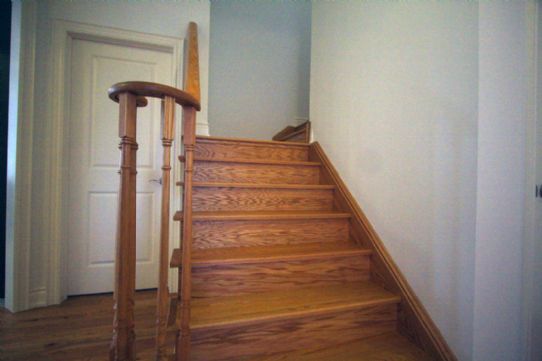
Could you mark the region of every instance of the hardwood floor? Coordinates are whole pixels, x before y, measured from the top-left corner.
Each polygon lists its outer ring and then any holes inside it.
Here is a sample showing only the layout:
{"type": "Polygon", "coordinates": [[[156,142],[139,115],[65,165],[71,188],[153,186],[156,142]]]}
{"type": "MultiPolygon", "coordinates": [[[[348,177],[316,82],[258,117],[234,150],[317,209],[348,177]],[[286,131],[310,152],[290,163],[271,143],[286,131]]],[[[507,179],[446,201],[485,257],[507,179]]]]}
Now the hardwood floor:
{"type": "MultiPolygon", "coordinates": [[[[0,307],[0,361],[100,361],[107,360],[112,328],[112,294],[72,297],[60,305],[13,314],[0,307]]],[[[238,361],[379,361],[423,361],[430,360],[423,352],[397,334],[393,332],[363,340],[323,349],[302,349],[292,352],[257,357],[239,358],[238,361]]],[[[153,361],[154,339],[155,291],[139,291],[136,295],[136,324],[138,360],[153,361]]],[[[230,309],[224,311],[224,319],[237,310],[230,309]]],[[[209,322],[228,322],[225,320],[209,320],[209,322]]]]}
{"type": "MultiPolygon", "coordinates": [[[[108,352],[112,334],[113,300],[111,294],[71,297],[60,305],[32,310],[13,314],[0,307],[0,361],[99,361],[108,360],[108,352]]],[[[155,331],[156,291],[139,291],[136,295],[136,340],[137,360],[152,360],[153,356],[155,331]]]]}

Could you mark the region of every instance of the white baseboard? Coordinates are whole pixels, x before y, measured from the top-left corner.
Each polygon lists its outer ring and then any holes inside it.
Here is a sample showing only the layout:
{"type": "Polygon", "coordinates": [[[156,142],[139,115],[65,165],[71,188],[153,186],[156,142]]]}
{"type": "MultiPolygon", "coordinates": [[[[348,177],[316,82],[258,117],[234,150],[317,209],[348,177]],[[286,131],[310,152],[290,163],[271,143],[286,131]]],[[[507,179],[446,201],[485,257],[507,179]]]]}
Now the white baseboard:
{"type": "Polygon", "coordinates": [[[47,296],[46,289],[44,288],[39,288],[37,289],[31,290],[29,293],[29,308],[34,308],[47,306],[47,296]]]}

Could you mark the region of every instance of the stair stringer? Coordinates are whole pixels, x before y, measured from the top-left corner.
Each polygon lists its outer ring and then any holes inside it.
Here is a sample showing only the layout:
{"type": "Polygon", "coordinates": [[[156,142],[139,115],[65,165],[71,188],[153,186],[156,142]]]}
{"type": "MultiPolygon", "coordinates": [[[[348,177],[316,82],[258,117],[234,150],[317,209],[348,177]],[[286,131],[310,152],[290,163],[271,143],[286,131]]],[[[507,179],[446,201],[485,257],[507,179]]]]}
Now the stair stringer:
{"type": "Polygon", "coordinates": [[[401,299],[398,309],[398,326],[399,332],[411,340],[435,359],[441,361],[457,361],[456,357],[429,315],[386,249],[382,241],[355,199],[350,192],[318,142],[312,142],[309,149],[309,161],[321,162],[321,170],[320,179],[322,183],[333,184],[336,188],[334,199],[336,209],[351,214],[350,225],[353,238],[361,242],[372,250],[371,278],[391,292],[400,295],[401,299]]]}

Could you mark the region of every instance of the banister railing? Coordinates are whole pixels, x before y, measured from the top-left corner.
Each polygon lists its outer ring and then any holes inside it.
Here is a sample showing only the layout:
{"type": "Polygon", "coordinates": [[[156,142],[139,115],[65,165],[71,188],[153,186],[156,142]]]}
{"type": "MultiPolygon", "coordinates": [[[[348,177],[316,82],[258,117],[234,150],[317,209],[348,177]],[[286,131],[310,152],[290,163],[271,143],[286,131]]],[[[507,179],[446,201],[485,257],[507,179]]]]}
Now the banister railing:
{"type": "Polygon", "coordinates": [[[156,335],[156,360],[165,360],[169,358],[166,342],[170,295],[168,287],[169,253],[169,239],[171,171],[171,148],[174,138],[175,114],[175,103],[182,105],[183,113],[184,176],[183,205],[182,240],[181,246],[182,264],[179,280],[178,300],[177,305],[181,307],[177,314],[176,360],[188,361],[190,351],[190,330],[191,266],[192,222],[192,180],[193,152],[195,144],[195,129],[196,111],[200,110],[199,71],[197,48],[197,27],[195,23],[190,23],[189,28],[188,61],[185,78],[185,91],[164,85],[154,83],[133,81],[115,84],[108,91],[110,98],[119,103],[119,131],[121,155],[117,234],[116,244],[113,337],[110,350],[110,361],[132,361],[136,359],[135,347],[134,310],[136,255],[136,177],[137,170],[136,153],[138,147],[136,133],[137,107],[147,106],[146,97],[162,98],[163,111],[161,136],[163,148],[161,219],[160,230],[159,278],[157,296],[156,335]]]}

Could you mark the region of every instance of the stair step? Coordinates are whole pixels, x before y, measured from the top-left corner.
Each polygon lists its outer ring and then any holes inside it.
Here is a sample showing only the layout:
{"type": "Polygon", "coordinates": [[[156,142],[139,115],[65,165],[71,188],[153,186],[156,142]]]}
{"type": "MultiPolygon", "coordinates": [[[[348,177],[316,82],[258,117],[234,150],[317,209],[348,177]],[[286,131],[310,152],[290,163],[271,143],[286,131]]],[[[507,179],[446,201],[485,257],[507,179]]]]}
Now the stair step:
{"type": "MultiPolygon", "coordinates": [[[[193,252],[194,266],[192,270],[192,296],[198,298],[246,294],[307,287],[326,286],[348,282],[369,281],[369,271],[370,261],[367,250],[361,249],[352,243],[344,245],[336,243],[338,249],[335,253],[330,245],[321,246],[313,244],[307,244],[307,251],[303,253],[303,248],[298,245],[291,246],[287,245],[258,247],[246,247],[198,250],[193,252]],[[270,254],[265,254],[270,250],[270,254]]],[[[180,262],[178,253],[175,260],[178,266],[180,262]]]]}
{"type": "MultiPolygon", "coordinates": [[[[300,244],[290,244],[269,246],[253,247],[244,247],[197,249],[192,252],[192,267],[199,267],[234,264],[246,264],[263,263],[290,260],[288,261],[349,256],[366,256],[371,254],[371,250],[362,248],[358,245],[352,242],[343,242],[310,243],[300,244]]],[[[181,256],[180,249],[174,249],[170,265],[170,267],[181,267],[181,256]]]]}
{"type": "Polygon", "coordinates": [[[255,356],[269,351],[278,352],[296,350],[347,342],[392,331],[396,328],[397,306],[399,297],[370,282],[357,282],[323,287],[303,288],[235,296],[194,299],[192,305],[191,329],[192,335],[192,359],[196,361],[201,360],[237,360],[242,357],[255,356]]]}
{"type": "Polygon", "coordinates": [[[196,140],[195,153],[195,157],[204,157],[216,159],[226,159],[231,158],[250,159],[306,161],[308,158],[308,144],[304,143],[292,143],[284,144],[283,142],[228,138],[201,136],[197,136],[196,140]]]}
{"type": "MultiPolygon", "coordinates": [[[[273,184],[251,183],[235,183],[213,182],[193,182],[193,188],[214,188],[218,187],[237,188],[265,189],[288,189],[311,190],[331,190],[335,189],[335,185],[321,184],[273,184]]],[[[183,181],[175,183],[179,186],[184,185],[183,181]]]]}
{"type": "Polygon", "coordinates": [[[193,198],[193,211],[224,211],[228,210],[247,211],[286,210],[331,210],[333,207],[333,187],[316,185],[309,186],[305,185],[280,185],[268,187],[255,184],[247,186],[241,186],[237,185],[233,187],[225,183],[198,183],[194,185],[193,198]]]}
{"type": "MultiPolygon", "coordinates": [[[[255,159],[233,158],[220,159],[209,157],[195,157],[194,160],[196,162],[202,162],[225,163],[255,164],[262,165],[267,165],[271,166],[275,165],[296,166],[318,167],[322,164],[318,162],[308,161],[277,160],[267,159],[255,159]]],[[[182,155],[177,158],[182,162],[185,162],[185,157],[182,155]]]]}
{"type": "Polygon", "coordinates": [[[358,282],[326,287],[302,288],[294,290],[269,292],[238,296],[218,297],[211,299],[195,299],[192,303],[191,330],[198,330],[235,325],[247,325],[264,321],[287,319],[293,317],[356,309],[388,304],[397,304],[401,298],[370,282],[358,282]]]}
{"type": "MultiPolygon", "coordinates": [[[[251,183],[286,184],[319,184],[320,163],[316,162],[300,161],[251,160],[243,159],[224,159],[202,158],[195,158],[193,182],[251,183]]],[[[183,161],[185,160],[182,156],[178,158],[183,161]]]]}
{"type": "MultiPolygon", "coordinates": [[[[204,248],[227,247],[239,247],[322,242],[337,242],[349,239],[349,222],[350,214],[333,211],[291,211],[269,212],[193,212],[193,245],[195,249],[204,248]]],[[[174,218],[182,221],[182,212],[177,212],[174,218]]]]}
{"type": "MultiPolygon", "coordinates": [[[[193,212],[193,221],[221,221],[244,220],[248,221],[255,220],[278,220],[301,219],[347,219],[351,217],[349,213],[334,211],[215,211],[213,212],[193,212]]],[[[183,211],[177,211],[174,216],[174,220],[178,221],[182,221],[183,215],[183,211]]]]}
{"type": "Polygon", "coordinates": [[[433,359],[403,336],[396,332],[392,332],[336,346],[326,348],[318,347],[285,353],[266,355],[258,357],[240,358],[236,361],[330,361],[330,360],[343,361],[432,361],[433,359]]]}

